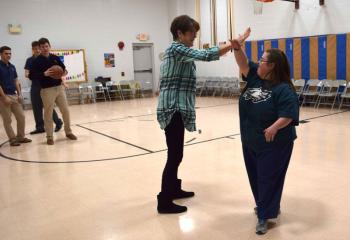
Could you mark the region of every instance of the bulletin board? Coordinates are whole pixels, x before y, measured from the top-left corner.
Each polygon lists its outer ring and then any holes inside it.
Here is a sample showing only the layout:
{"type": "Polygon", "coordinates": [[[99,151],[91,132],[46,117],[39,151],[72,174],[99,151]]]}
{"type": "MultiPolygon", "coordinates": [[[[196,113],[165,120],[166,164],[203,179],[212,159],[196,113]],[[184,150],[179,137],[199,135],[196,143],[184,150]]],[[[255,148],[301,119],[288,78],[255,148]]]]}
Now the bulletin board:
{"type": "Polygon", "coordinates": [[[85,51],[82,49],[78,50],[51,50],[50,53],[55,55],[59,57],[66,67],[66,69],[68,73],[65,77],[65,79],[67,83],[76,82],[87,82],[87,71],[85,55],[85,51]]]}

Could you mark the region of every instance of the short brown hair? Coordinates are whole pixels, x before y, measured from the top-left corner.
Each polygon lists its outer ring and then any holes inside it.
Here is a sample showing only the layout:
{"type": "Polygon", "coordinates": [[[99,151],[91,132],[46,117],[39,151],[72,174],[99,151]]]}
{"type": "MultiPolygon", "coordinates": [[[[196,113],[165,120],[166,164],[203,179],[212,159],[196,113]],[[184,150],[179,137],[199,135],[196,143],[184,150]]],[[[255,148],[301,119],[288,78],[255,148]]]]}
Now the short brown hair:
{"type": "Polygon", "coordinates": [[[200,30],[200,26],[198,22],[187,15],[183,15],[176,17],[172,22],[170,30],[173,36],[173,40],[177,40],[178,38],[178,31],[182,32],[183,33],[190,31],[193,32],[197,32],[200,30]]]}
{"type": "Polygon", "coordinates": [[[39,45],[43,45],[47,43],[49,43],[47,44],[51,46],[49,40],[46,38],[41,38],[38,40],[39,44],[39,45]]]}
{"type": "Polygon", "coordinates": [[[11,48],[7,46],[2,46],[0,49],[0,53],[2,53],[7,50],[11,50],[11,48]]]}
{"type": "Polygon", "coordinates": [[[38,41],[33,41],[31,44],[32,48],[36,47],[40,45],[38,41]]]}

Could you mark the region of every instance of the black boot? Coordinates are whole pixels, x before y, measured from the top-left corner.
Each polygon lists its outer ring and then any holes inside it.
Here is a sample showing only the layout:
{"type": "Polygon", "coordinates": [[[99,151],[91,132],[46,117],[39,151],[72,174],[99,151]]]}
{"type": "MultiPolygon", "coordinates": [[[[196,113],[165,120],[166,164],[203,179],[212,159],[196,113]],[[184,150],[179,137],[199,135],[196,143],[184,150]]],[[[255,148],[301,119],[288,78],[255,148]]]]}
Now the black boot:
{"type": "Polygon", "coordinates": [[[172,214],[181,213],[187,211],[187,207],[185,206],[183,206],[177,205],[172,202],[172,198],[167,195],[163,193],[159,193],[159,195],[157,195],[158,203],[157,209],[159,214],[172,214]]]}
{"type": "Polygon", "coordinates": [[[177,179],[175,186],[175,190],[173,195],[173,199],[179,199],[192,197],[196,194],[194,192],[190,192],[182,190],[181,188],[181,184],[182,180],[181,179],[177,179]]]}

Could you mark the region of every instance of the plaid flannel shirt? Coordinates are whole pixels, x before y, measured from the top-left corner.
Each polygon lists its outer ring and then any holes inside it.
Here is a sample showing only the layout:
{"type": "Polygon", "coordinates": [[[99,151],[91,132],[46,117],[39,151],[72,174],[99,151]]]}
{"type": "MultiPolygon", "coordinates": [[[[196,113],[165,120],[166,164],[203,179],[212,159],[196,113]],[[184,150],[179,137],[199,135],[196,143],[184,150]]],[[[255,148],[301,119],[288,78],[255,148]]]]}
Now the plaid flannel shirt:
{"type": "Polygon", "coordinates": [[[160,69],[160,92],[157,110],[157,118],[161,128],[164,129],[170,122],[175,112],[180,112],[186,129],[191,132],[196,130],[195,119],[196,119],[195,110],[196,82],[196,67],[194,61],[198,60],[201,61],[213,61],[219,59],[219,48],[215,47],[205,50],[198,50],[187,47],[183,44],[178,42],[173,42],[166,51],[160,69]]]}

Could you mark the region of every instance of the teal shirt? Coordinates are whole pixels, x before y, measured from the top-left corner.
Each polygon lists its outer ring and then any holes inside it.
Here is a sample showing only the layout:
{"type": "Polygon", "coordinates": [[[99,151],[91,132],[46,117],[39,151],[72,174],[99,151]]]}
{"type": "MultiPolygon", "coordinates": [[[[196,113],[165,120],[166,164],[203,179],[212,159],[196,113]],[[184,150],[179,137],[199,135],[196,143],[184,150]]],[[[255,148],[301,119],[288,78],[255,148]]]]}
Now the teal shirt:
{"type": "Polygon", "coordinates": [[[262,80],[257,74],[258,65],[250,61],[249,65],[250,69],[247,77],[243,77],[243,80],[247,82],[245,90],[241,95],[239,101],[240,127],[242,144],[258,152],[263,150],[288,144],[296,139],[296,131],[295,126],[299,124],[299,103],[297,95],[290,85],[286,83],[281,83],[273,86],[269,86],[267,81],[262,80]],[[292,122],[284,128],[278,131],[273,142],[266,142],[264,134],[264,130],[272,125],[277,119],[282,117],[287,118],[291,118],[292,122]]]}
{"type": "Polygon", "coordinates": [[[201,61],[211,61],[219,59],[219,47],[214,47],[207,50],[198,50],[187,47],[183,43],[173,42],[166,51],[160,68],[160,93],[158,101],[157,114],[157,119],[160,125],[161,129],[164,129],[170,122],[174,113],[178,111],[181,113],[185,128],[189,131],[195,131],[196,129],[195,121],[196,117],[195,110],[196,84],[196,67],[194,61],[198,60],[201,61]]]}

